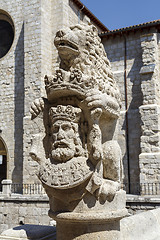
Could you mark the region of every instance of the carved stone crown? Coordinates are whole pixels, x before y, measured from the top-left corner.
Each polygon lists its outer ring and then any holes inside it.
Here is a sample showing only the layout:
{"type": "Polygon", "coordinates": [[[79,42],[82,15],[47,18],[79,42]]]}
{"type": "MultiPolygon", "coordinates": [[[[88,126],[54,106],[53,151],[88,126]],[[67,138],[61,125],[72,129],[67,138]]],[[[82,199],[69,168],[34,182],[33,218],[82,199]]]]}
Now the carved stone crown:
{"type": "Polygon", "coordinates": [[[55,75],[53,76],[48,76],[46,75],[44,79],[46,92],[49,100],[52,100],[57,97],[68,95],[68,90],[70,93],[70,95],[77,95],[83,98],[84,95],[85,97],[86,92],[95,87],[95,82],[93,78],[89,79],[84,79],[80,70],[76,69],[75,69],[71,72],[66,72],[61,69],[57,69],[55,75]]]}
{"type": "Polygon", "coordinates": [[[80,108],[77,108],[70,105],[65,106],[61,105],[56,106],[58,107],[51,107],[49,113],[51,121],[54,122],[59,119],[62,119],[73,122],[78,123],[80,118],[81,110],[80,108]]]}
{"type": "Polygon", "coordinates": [[[57,69],[55,75],[53,76],[48,76],[46,75],[44,79],[45,83],[45,87],[48,99],[51,103],[58,100],[55,100],[61,97],[74,96],[78,97],[78,99],[82,100],[86,98],[86,94],[91,90],[97,90],[101,93],[106,93],[107,95],[108,103],[106,100],[106,108],[108,112],[115,116],[119,116],[120,104],[121,103],[120,98],[120,94],[118,89],[115,83],[113,78],[109,77],[106,79],[100,78],[102,79],[96,79],[83,74],[80,70],[76,69],[70,72],[67,72],[61,69],[57,69]]]}

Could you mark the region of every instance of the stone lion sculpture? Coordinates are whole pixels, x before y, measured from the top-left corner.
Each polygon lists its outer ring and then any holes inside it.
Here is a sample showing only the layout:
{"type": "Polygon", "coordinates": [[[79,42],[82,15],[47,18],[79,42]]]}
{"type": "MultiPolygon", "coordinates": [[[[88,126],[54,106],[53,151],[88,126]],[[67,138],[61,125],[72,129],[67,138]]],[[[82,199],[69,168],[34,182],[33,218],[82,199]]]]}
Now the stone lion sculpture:
{"type": "MultiPolygon", "coordinates": [[[[63,29],[57,32],[54,42],[59,54],[60,60],[61,60],[60,64],[60,68],[66,71],[70,71],[71,72],[75,70],[79,70],[83,75],[83,82],[85,77],[87,83],[94,84],[94,88],[116,99],[116,101],[112,101],[113,103],[112,109],[114,106],[116,110],[119,111],[119,104],[121,103],[120,94],[115,82],[113,78],[113,75],[111,70],[110,63],[106,55],[103,44],[102,45],[101,40],[98,35],[98,32],[95,26],[91,25],[76,25],[69,28],[63,29]]],[[[77,77],[80,77],[77,72],[77,77]]]]}
{"type": "MultiPolygon", "coordinates": [[[[46,189],[63,202],[61,190],[65,190],[66,195],[65,201],[72,202],[73,200],[82,199],[86,191],[93,195],[96,199],[112,201],[116,193],[121,187],[122,173],[121,152],[118,144],[116,140],[116,123],[119,116],[121,100],[119,91],[113,77],[110,64],[98,34],[97,29],[92,25],[78,24],[74,26],[59,30],[56,34],[54,43],[58,51],[60,62],[59,68],[57,68],[52,76],[45,76],[44,80],[47,95],[47,99],[38,99],[32,104],[31,109],[32,119],[36,118],[42,111],[44,115],[45,137],[41,149],[44,148],[45,153],[40,155],[37,149],[41,145],[39,141],[39,136],[36,137],[35,144],[33,142],[32,150],[30,154],[34,160],[38,161],[42,167],[39,174],[39,177],[46,189]],[[72,170],[61,170],[63,168],[72,169],[71,163],[78,162],[73,168],[82,173],[76,183],[64,183],[65,181],[69,181],[69,175],[72,170]],[[63,186],[56,182],[55,174],[58,178],[60,170],[63,177],[63,186]],[[81,149],[81,154],[72,154],[70,149],[81,149]],[[71,138],[74,136],[74,131],[77,136],[76,143],[76,147],[71,138]],[[78,196],[75,190],[73,194],[71,189],[77,187],[78,196]],[[68,138],[68,150],[64,150],[67,146],[67,136],[68,138]],[[86,177],[82,170],[83,166],[86,172],[86,177]],[[51,183],[51,178],[55,180],[51,183]],[[82,192],[82,185],[84,190],[82,192]],[[69,145],[70,141],[71,147],[69,145]]],[[[69,211],[75,207],[70,207],[65,203],[62,208],[69,211]]]]}

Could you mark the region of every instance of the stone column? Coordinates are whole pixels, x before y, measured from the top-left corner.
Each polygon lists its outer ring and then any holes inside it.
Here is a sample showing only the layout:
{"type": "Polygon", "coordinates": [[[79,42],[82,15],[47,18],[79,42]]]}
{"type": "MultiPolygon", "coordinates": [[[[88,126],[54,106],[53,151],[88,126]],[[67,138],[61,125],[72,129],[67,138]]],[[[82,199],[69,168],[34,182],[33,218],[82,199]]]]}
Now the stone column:
{"type": "Polygon", "coordinates": [[[68,221],[65,221],[68,219],[64,218],[63,220],[57,219],[57,239],[64,240],[72,240],[70,239],[79,240],[94,240],[99,239],[104,240],[102,239],[115,240],[119,240],[120,238],[120,220],[115,217],[114,216],[112,221],[110,216],[107,222],[107,220],[102,221],[100,218],[93,222],[91,218],[88,222],[85,215],[80,221],[77,221],[77,215],[76,217],[76,221],[72,220],[68,221]]]}
{"type": "Polygon", "coordinates": [[[139,157],[140,169],[140,183],[154,183],[160,180],[160,120],[160,104],[159,106],[160,98],[159,90],[160,90],[158,63],[158,54],[157,33],[150,33],[141,36],[142,58],[143,65],[140,71],[141,79],[141,88],[143,95],[143,105],[139,108],[141,116],[141,121],[142,123],[141,128],[142,132],[141,141],[141,153],[139,157]]]}

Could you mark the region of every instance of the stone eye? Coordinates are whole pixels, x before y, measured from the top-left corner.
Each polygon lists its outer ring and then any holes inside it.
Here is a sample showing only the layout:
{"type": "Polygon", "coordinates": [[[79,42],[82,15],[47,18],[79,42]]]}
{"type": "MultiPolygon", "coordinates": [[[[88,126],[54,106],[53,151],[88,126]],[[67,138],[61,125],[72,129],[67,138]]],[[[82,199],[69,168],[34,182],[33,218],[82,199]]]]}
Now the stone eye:
{"type": "Polygon", "coordinates": [[[52,131],[53,133],[57,133],[59,131],[59,127],[57,126],[53,126],[52,131]]]}
{"type": "Polygon", "coordinates": [[[71,127],[70,126],[66,124],[67,125],[63,125],[62,128],[64,131],[67,131],[71,129],[71,127]]]}

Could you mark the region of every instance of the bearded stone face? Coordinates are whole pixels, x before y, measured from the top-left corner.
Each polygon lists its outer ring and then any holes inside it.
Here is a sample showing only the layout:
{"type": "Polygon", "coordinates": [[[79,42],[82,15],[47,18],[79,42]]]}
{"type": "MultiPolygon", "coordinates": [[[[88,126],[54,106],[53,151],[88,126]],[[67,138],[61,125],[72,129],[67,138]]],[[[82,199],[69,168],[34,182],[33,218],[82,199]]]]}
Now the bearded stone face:
{"type": "Polygon", "coordinates": [[[76,148],[74,141],[75,137],[75,132],[72,126],[70,121],[58,120],[54,122],[52,126],[52,137],[53,141],[51,153],[53,159],[58,162],[66,162],[75,156],[76,148]]]}

